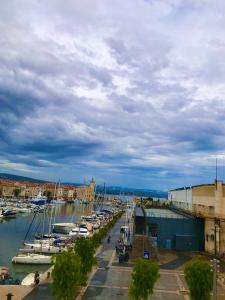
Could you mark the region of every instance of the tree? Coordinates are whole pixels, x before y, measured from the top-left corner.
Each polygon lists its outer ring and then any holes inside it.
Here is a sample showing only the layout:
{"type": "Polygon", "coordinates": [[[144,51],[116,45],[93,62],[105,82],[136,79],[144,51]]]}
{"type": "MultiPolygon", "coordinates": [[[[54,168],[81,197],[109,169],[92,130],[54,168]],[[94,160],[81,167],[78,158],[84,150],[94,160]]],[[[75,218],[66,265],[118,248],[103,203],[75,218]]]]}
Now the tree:
{"type": "Polygon", "coordinates": [[[155,261],[149,260],[143,258],[139,258],[136,262],[132,274],[132,279],[131,284],[129,288],[129,295],[131,299],[136,300],[147,300],[149,296],[153,294],[153,290],[155,283],[159,277],[159,269],[158,265],[155,261]]]}
{"type": "Polygon", "coordinates": [[[82,284],[85,284],[87,279],[87,275],[86,274],[91,271],[93,265],[96,264],[95,251],[94,243],[93,243],[92,239],[88,238],[82,238],[78,240],[77,240],[74,247],[75,251],[79,256],[81,260],[81,271],[83,276],[82,280],[82,284]]]}
{"type": "Polygon", "coordinates": [[[80,258],[77,253],[75,253],[73,249],[69,249],[69,250],[56,255],[53,259],[54,267],[52,273],[52,277],[53,281],[52,286],[52,292],[57,300],[70,300],[75,299],[75,295],[79,287],[81,280],[81,262],[80,258]]]}
{"type": "Polygon", "coordinates": [[[15,197],[18,197],[21,192],[21,189],[17,188],[16,187],[13,191],[15,197]]]}
{"type": "Polygon", "coordinates": [[[202,258],[197,258],[190,261],[185,264],[184,274],[185,272],[185,278],[189,288],[190,292],[190,299],[193,300],[209,300],[210,298],[210,293],[212,289],[213,283],[213,275],[211,271],[211,267],[210,262],[202,258]]]}
{"type": "Polygon", "coordinates": [[[47,197],[47,199],[50,199],[51,197],[51,193],[52,195],[51,191],[47,190],[45,190],[43,194],[43,195],[47,197]]]}

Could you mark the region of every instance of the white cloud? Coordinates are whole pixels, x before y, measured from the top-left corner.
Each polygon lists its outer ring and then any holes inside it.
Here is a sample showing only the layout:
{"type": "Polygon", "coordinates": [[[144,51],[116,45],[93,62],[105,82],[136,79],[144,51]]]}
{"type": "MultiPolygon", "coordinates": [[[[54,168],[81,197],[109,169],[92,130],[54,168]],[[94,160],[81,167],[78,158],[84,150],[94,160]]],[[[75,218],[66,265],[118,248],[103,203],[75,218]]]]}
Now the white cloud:
{"type": "MultiPolygon", "coordinates": [[[[200,172],[203,165],[209,167],[214,165],[212,156],[224,154],[225,80],[224,62],[225,48],[224,38],[225,32],[224,1],[168,1],[164,0],[154,1],[99,1],[49,1],[45,3],[25,0],[19,2],[11,0],[2,4],[0,15],[0,106],[0,134],[2,138],[0,149],[4,156],[9,168],[16,167],[23,172],[27,172],[29,167],[21,161],[28,157],[31,165],[32,159],[42,165],[58,168],[58,163],[68,169],[68,178],[73,176],[73,168],[68,168],[67,164],[79,166],[76,173],[83,176],[85,172],[93,172],[102,179],[100,172],[102,168],[112,182],[111,172],[123,174],[124,182],[129,176],[133,177],[134,168],[159,168],[155,173],[169,181],[162,186],[169,186],[173,179],[170,171],[180,173],[185,166],[187,174],[196,173],[196,167],[200,172]],[[18,162],[17,166],[9,160],[18,146],[18,162]]],[[[138,174],[133,182],[142,184],[142,180],[146,175],[143,170],[143,175],[138,174]]],[[[37,166],[31,170],[38,170],[37,166]]]]}
{"type": "Polygon", "coordinates": [[[36,168],[32,168],[28,165],[25,164],[12,162],[8,160],[3,160],[5,159],[1,160],[0,161],[0,168],[5,171],[20,171],[26,173],[39,173],[40,171],[36,168]]]}

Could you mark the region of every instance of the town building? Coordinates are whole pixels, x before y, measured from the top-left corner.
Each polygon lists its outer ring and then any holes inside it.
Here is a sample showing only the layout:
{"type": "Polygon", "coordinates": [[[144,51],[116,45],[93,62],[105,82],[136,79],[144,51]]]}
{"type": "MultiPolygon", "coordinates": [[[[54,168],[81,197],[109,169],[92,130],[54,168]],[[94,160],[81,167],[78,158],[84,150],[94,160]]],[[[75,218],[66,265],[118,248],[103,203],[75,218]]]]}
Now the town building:
{"type": "Polygon", "coordinates": [[[49,182],[43,183],[44,182],[39,183],[29,182],[21,182],[12,180],[0,179],[0,198],[4,198],[8,199],[17,196],[24,199],[35,197],[41,192],[50,198],[54,198],[63,199],[66,201],[70,201],[76,199],[85,200],[90,202],[95,200],[95,183],[93,179],[91,181],[89,185],[74,186],[72,185],[58,184],[49,182]]]}
{"type": "Polygon", "coordinates": [[[0,180],[0,197],[9,198],[13,197],[14,195],[14,190],[15,190],[17,186],[16,187],[16,182],[15,182],[11,180],[0,180]]]}
{"type": "Polygon", "coordinates": [[[77,199],[81,200],[85,200],[90,201],[88,202],[94,201],[95,197],[95,183],[93,177],[89,185],[85,185],[77,186],[75,190],[76,196],[77,199]]]}

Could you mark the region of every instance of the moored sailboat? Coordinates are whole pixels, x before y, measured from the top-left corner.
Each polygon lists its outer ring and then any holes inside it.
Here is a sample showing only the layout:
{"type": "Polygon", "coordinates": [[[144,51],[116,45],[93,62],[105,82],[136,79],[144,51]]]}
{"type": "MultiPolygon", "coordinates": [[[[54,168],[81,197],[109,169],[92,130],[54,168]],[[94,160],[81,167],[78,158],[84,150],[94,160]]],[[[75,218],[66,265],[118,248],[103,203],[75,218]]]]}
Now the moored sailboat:
{"type": "Polygon", "coordinates": [[[13,263],[30,264],[51,264],[51,256],[39,254],[31,253],[22,254],[22,253],[13,257],[12,260],[13,263]]]}
{"type": "Polygon", "coordinates": [[[26,252],[38,252],[48,254],[46,253],[54,254],[62,252],[66,250],[66,248],[63,248],[59,246],[50,245],[49,243],[43,243],[42,241],[39,243],[27,243],[23,244],[25,245],[24,249],[22,249],[19,251],[26,252]]]}

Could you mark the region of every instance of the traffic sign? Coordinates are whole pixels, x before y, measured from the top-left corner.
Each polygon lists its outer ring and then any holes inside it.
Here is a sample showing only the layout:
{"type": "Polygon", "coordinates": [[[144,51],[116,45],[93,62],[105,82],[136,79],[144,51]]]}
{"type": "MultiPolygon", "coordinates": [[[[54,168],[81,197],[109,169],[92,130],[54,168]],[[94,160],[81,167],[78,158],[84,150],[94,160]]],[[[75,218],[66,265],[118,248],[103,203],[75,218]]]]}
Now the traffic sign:
{"type": "Polygon", "coordinates": [[[150,258],[150,254],[148,250],[144,250],[144,254],[143,255],[145,259],[149,259],[150,258]]]}

